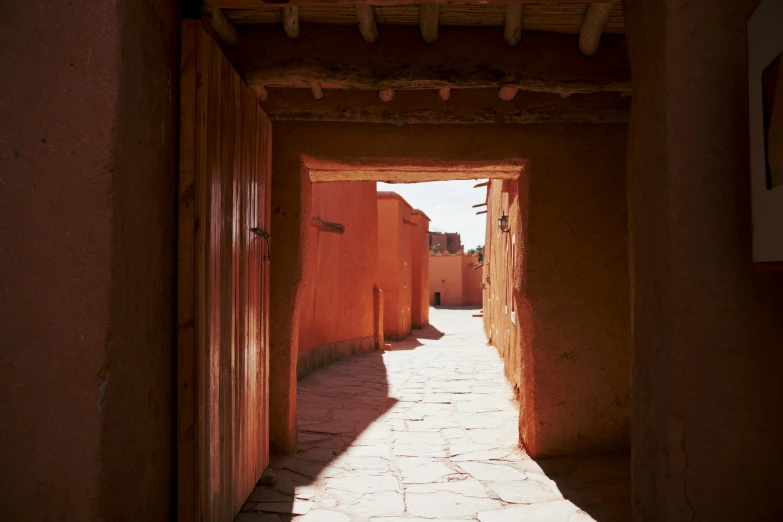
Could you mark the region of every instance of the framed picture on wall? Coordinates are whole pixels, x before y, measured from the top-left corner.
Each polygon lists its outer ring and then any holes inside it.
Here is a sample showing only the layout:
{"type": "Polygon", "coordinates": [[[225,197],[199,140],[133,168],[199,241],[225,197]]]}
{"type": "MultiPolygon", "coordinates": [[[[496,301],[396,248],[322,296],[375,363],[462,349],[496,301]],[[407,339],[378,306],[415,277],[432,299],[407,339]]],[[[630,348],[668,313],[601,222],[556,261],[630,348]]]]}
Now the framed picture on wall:
{"type": "Polygon", "coordinates": [[[783,268],[783,0],[761,0],[748,22],[749,119],[750,127],[750,154],[753,237],[753,261],[763,267],[783,268]]]}

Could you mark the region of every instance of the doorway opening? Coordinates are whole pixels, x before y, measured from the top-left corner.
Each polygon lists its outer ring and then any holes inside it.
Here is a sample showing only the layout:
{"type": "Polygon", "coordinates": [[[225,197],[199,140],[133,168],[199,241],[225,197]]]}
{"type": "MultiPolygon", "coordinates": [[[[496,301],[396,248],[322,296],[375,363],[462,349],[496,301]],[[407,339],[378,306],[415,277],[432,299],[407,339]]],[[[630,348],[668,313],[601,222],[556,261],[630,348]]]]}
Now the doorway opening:
{"type": "Polygon", "coordinates": [[[440,306],[441,304],[441,296],[440,292],[434,292],[434,306],[440,306]]]}

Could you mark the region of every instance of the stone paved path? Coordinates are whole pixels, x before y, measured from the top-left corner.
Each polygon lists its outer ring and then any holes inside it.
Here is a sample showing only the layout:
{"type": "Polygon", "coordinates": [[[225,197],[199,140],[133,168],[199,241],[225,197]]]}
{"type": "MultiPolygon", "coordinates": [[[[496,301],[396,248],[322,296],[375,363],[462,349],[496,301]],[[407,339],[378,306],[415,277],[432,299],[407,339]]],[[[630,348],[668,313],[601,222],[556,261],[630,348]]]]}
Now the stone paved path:
{"type": "Polygon", "coordinates": [[[584,483],[600,483],[594,498],[575,504],[563,496],[581,491],[581,485],[552,479],[517,446],[517,404],[503,374],[502,362],[493,346],[487,346],[479,318],[472,317],[473,310],[430,309],[433,327],[417,331],[404,342],[393,343],[390,351],[355,356],[329,366],[300,381],[298,395],[299,451],[291,457],[275,457],[270,465],[279,480],[274,489],[257,487],[237,520],[243,522],[274,522],[282,519],[303,522],[396,522],[477,520],[481,522],[529,521],[575,522],[590,521],[598,512],[608,514],[598,522],[629,520],[627,492],[627,460],[567,461],[553,469],[563,476],[575,476],[584,483]]]}

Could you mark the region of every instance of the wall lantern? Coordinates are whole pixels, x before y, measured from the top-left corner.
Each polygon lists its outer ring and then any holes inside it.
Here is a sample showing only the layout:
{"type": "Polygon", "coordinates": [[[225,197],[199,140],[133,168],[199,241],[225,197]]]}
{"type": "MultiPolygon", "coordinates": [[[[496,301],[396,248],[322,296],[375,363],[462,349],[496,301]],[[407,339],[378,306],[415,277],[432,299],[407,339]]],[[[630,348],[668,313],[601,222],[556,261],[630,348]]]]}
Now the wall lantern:
{"type": "Polygon", "coordinates": [[[509,228],[508,217],[504,212],[499,219],[498,217],[498,225],[501,231],[505,232],[509,232],[509,228]]]}

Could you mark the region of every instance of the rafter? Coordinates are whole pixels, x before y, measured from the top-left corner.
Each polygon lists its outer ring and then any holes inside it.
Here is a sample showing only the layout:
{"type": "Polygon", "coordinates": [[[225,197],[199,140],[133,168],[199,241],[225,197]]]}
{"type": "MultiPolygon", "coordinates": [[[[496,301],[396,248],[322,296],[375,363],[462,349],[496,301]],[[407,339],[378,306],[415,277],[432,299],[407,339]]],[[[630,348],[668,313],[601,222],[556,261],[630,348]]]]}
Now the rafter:
{"type": "Polygon", "coordinates": [[[504,26],[504,39],[509,46],[515,47],[520,44],[522,33],[522,27],[523,5],[520,3],[506,3],[504,26]]]}
{"type": "Polygon", "coordinates": [[[378,41],[379,35],[377,25],[375,20],[373,6],[369,5],[356,5],[355,7],[359,29],[365,41],[369,43],[374,43],[378,41]]]}
{"type": "Polygon", "coordinates": [[[437,4],[421,4],[419,7],[419,26],[422,39],[429,44],[435,43],[438,39],[439,29],[440,6],[437,4]]]}
{"type": "Polygon", "coordinates": [[[579,47],[582,53],[586,56],[593,56],[597,52],[604,27],[613,7],[612,3],[591,3],[584,17],[579,36],[579,47]]]}
{"type": "Polygon", "coordinates": [[[283,27],[287,36],[292,39],[298,38],[300,33],[300,28],[298,14],[298,6],[285,6],[281,8],[281,14],[283,27]]]}

